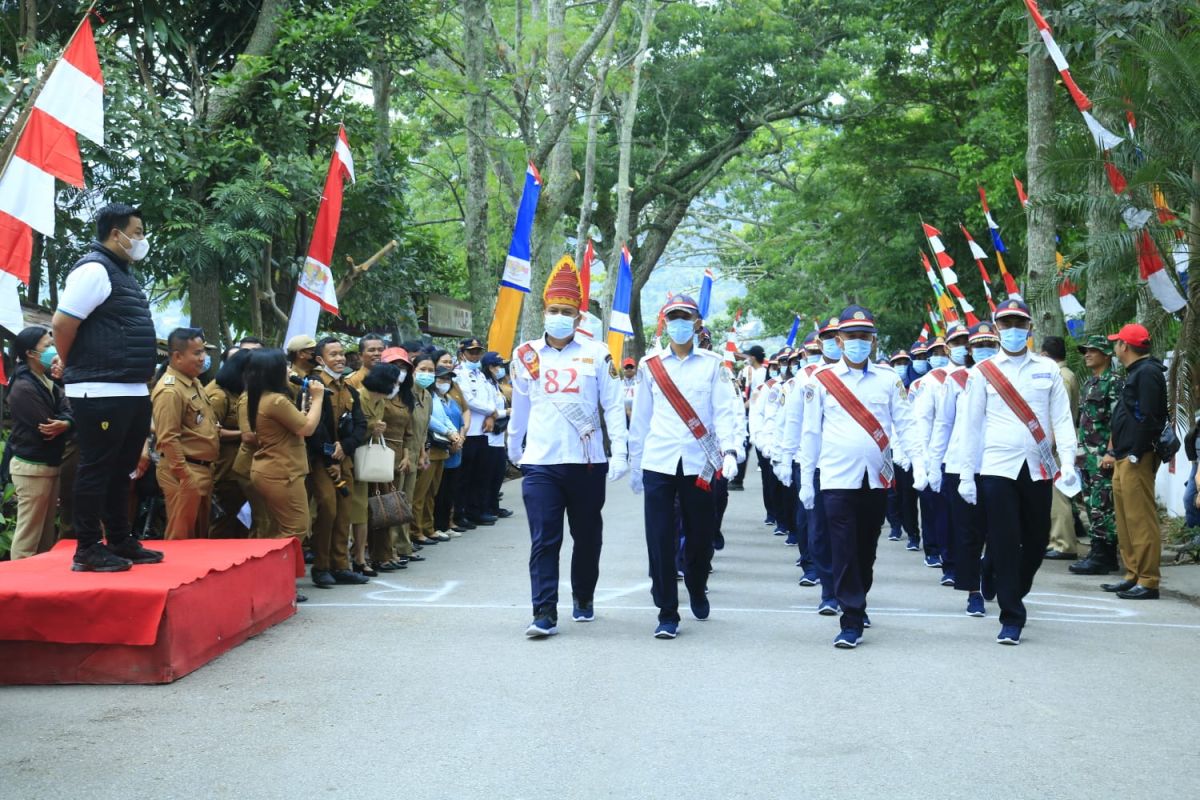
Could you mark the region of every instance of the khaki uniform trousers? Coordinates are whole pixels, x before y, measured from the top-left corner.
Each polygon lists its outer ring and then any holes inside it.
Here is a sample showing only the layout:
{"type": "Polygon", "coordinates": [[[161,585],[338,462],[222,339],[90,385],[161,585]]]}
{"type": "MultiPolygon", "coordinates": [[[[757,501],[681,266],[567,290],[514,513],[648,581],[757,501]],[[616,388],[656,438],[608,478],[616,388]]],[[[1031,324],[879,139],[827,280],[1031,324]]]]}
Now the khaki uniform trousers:
{"type": "Polygon", "coordinates": [[[164,538],[170,540],[197,538],[207,538],[210,530],[210,514],[213,477],[211,468],[188,463],[186,467],[192,484],[186,491],[182,489],[179,481],[163,461],[156,469],[157,480],[165,498],[167,522],[164,538]]]}
{"type": "MultiPolygon", "coordinates": [[[[309,474],[309,483],[316,509],[312,527],[311,545],[314,553],[313,571],[346,570],[350,569],[349,556],[349,546],[353,497],[340,495],[325,467],[317,467],[309,474]]],[[[342,475],[347,481],[347,489],[353,486],[353,476],[346,464],[342,464],[342,475]]]]}
{"type": "Polygon", "coordinates": [[[417,477],[415,491],[416,499],[413,504],[415,521],[414,531],[415,535],[430,538],[434,533],[434,512],[436,497],[443,477],[445,460],[432,460],[428,469],[420,472],[417,477]]]}
{"type": "Polygon", "coordinates": [[[1128,458],[1118,460],[1115,465],[1112,484],[1119,550],[1126,569],[1125,580],[1136,580],[1139,585],[1149,589],[1158,589],[1160,581],[1161,534],[1155,497],[1155,477],[1159,461],[1152,453],[1146,453],[1136,464],[1130,463],[1128,458]]]}
{"type": "Polygon", "coordinates": [[[1075,554],[1077,550],[1072,503],[1071,499],[1067,497],[1055,487],[1052,491],[1051,518],[1049,545],[1050,549],[1061,552],[1075,554]]]}
{"type": "Polygon", "coordinates": [[[10,467],[17,505],[16,529],[11,543],[10,558],[16,560],[36,555],[48,551],[55,542],[55,522],[60,484],[60,467],[26,462],[14,457],[10,467]]]}
{"type": "MultiPolygon", "coordinates": [[[[277,538],[284,535],[296,535],[291,533],[285,534],[278,533],[273,513],[253,479],[238,475],[237,480],[239,487],[250,506],[251,512],[251,519],[250,538],[277,538]]],[[[300,538],[308,538],[311,522],[311,516],[307,510],[307,490],[305,487],[306,518],[302,526],[303,533],[299,534],[300,538]]],[[[306,475],[295,476],[303,488],[306,475]]]]}
{"type": "Polygon", "coordinates": [[[256,538],[280,538],[293,537],[303,540],[309,533],[311,520],[305,475],[294,475],[279,477],[268,476],[260,473],[252,473],[251,481],[253,492],[250,498],[253,517],[252,523],[256,538]],[[256,502],[262,505],[261,515],[255,507],[256,502]],[[259,528],[260,518],[266,522],[259,528]]]}

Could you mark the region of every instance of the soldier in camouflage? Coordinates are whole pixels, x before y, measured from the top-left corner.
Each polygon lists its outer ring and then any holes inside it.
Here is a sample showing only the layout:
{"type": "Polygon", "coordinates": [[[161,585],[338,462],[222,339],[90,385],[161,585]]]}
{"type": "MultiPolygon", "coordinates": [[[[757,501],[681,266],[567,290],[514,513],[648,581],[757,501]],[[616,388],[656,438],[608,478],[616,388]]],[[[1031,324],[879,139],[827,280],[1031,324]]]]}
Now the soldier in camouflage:
{"type": "Polygon", "coordinates": [[[1083,575],[1106,575],[1118,569],[1117,540],[1112,489],[1112,460],[1104,457],[1110,453],[1110,422],[1113,408],[1121,394],[1123,380],[1114,373],[1112,366],[1112,346],[1105,336],[1092,335],[1079,348],[1090,374],[1082,388],[1078,425],[1079,453],[1077,462],[1083,478],[1083,497],[1087,507],[1092,545],[1087,556],[1069,567],[1072,573],[1083,575]]]}

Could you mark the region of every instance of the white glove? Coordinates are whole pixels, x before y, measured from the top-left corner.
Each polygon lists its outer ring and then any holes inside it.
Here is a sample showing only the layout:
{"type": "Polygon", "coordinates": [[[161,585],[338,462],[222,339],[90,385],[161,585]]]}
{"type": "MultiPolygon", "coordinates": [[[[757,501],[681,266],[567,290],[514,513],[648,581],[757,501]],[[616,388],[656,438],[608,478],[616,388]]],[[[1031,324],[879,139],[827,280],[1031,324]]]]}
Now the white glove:
{"type": "Polygon", "coordinates": [[[1081,491],[1081,486],[1078,473],[1072,466],[1065,466],[1062,471],[1059,478],[1055,482],[1055,486],[1062,494],[1068,498],[1072,498],[1081,491]]]}
{"type": "Polygon", "coordinates": [[[927,475],[929,488],[936,492],[940,493],[943,481],[943,474],[941,468],[931,468],[927,470],[927,475]]]}
{"type": "Polygon", "coordinates": [[[965,502],[971,505],[977,505],[977,489],[974,477],[965,477],[960,480],[958,490],[959,494],[965,502]]]}
{"type": "Polygon", "coordinates": [[[921,491],[929,486],[929,479],[924,464],[920,461],[914,461],[912,466],[914,487],[917,491],[921,491]]]}
{"type": "Polygon", "coordinates": [[[806,481],[801,484],[799,491],[799,499],[801,503],[806,510],[812,510],[815,505],[815,488],[812,484],[812,481],[806,481]]]}
{"type": "Polygon", "coordinates": [[[736,463],[739,465],[745,462],[747,457],[747,452],[745,448],[739,446],[736,453],[736,463]]]}
{"type": "Polygon", "coordinates": [[[901,457],[903,458],[893,458],[894,463],[901,467],[903,469],[907,471],[911,469],[911,463],[909,459],[901,457]]]}
{"type": "Polygon", "coordinates": [[[732,479],[736,476],[738,464],[735,456],[731,454],[726,454],[723,459],[722,466],[722,474],[725,479],[732,479]]]}
{"type": "Polygon", "coordinates": [[[632,468],[629,472],[630,486],[635,494],[641,494],[643,490],[643,471],[639,468],[632,468]]]}
{"type": "Polygon", "coordinates": [[[607,481],[614,482],[620,480],[629,470],[627,459],[620,459],[614,458],[609,462],[608,466],[607,481]]]}
{"type": "Polygon", "coordinates": [[[779,469],[777,469],[776,474],[781,484],[785,487],[792,487],[792,471],[788,463],[779,464],[779,469]]]}

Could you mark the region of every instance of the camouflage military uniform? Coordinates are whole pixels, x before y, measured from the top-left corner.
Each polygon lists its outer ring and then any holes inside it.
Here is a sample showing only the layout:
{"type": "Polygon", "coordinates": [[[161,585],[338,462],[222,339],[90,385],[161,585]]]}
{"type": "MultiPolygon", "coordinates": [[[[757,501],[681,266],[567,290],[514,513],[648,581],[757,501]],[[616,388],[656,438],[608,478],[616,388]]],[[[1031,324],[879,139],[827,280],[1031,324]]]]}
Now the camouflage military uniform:
{"type": "Polygon", "coordinates": [[[1080,457],[1083,461],[1082,470],[1083,494],[1086,504],[1092,537],[1102,536],[1114,547],[1117,541],[1112,490],[1112,471],[1102,471],[1099,464],[1106,452],[1111,431],[1110,424],[1113,407],[1120,395],[1124,381],[1110,369],[1099,376],[1089,376],[1083,385],[1078,429],[1080,457]]]}

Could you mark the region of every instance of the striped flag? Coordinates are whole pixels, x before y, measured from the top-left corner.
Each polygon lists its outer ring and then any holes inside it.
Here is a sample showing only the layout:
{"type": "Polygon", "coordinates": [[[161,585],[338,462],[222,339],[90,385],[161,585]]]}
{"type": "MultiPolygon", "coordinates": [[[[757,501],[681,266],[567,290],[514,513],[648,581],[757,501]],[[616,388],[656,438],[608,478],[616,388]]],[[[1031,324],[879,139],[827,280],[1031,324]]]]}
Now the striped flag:
{"type": "Polygon", "coordinates": [[[920,258],[928,279],[932,287],[940,312],[947,323],[958,322],[959,318],[952,301],[946,293],[933,270],[930,262],[924,251],[919,251],[920,258]]]}
{"type": "Polygon", "coordinates": [[[625,336],[633,336],[632,324],[630,315],[633,284],[633,278],[631,268],[631,256],[627,247],[623,244],[615,287],[612,307],[610,313],[607,341],[613,362],[619,365],[622,357],[625,336]]]}
{"type": "Polygon", "coordinates": [[[711,301],[711,297],[714,280],[714,274],[711,269],[705,268],[698,301],[699,315],[702,320],[708,318],[711,301]]]}
{"type": "Polygon", "coordinates": [[[1168,312],[1174,313],[1186,306],[1186,302],[1171,278],[1157,247],[1147,230],[1142,229],[1137,240],[1137,248],[1140,278],[1147,281],[1152,294],[1168,312]]]}
{"type": "Polygon", "coordinates": [[[1085,309],[1076,296],[1078,288],[1069,277],[1066,270],[1070,266],[1065,263],[1062,254],[1056,251],[1055,255],[1059,280],[1059,287],[1058,291],[1060,304],[1069,335],[1077,339],[1083,334],[1085,326],[1085,309]]]}
{"type": "Polygon", "coordinates": [[[1030,204],[1030,200],[1025,190],[1023,183],[1013,174],[1013,179],[1019,200],[1023,208],[1028,209],[1030,204]]]}
{"type": "Polygon", "coordinates": [[[991,311],[994,315],[996,308],[990,288],[990,277],[983,262],[987,257],[986,252],[977,244],[964,225],[960,224],[960,228],[966,239],[971,252],[980,273],[987,302],[991,311]]]}
{"type": "Polygon", "coordinates": [[[800,325],[801,319],[799,314],[795,314],[793,323],[786,341],[786,346],[789,348],[794,347],[800,325]]]}
{"type": "Polygon", "coordinates": [[[517,212],[512,236],[488,337],[488,349],[501,354],[512,353],[524,296],[530,292],[531,266],[531,242],[532,228],[542,186],[540,174],[531,162],[527,168],[526,178],[517,212]]]}
{"type": "Polygon", "coordinates": [[[735,358],[738,351],[736,340],[736,328],[742,312],[739,307],[734,316],[726,340],[724,365],[732,372],[735,366],[735,358]]]}
{"type": "MultiPolygon", "coordinates": [[[[1022,299],[1015,280],[1006,267],[1003,256],[1007,251],[1001,238],[999,228],[991,214],[984,188],[980,184],[978,188],[982,206],[992,240],[997,259],[997,263],[1008,297],[1022,299]]],[[[1027,199],[1024,195],[1024,191],[1019,181],[1014,177],[1023,206],[1027,204],[1027,199]]]]}
{"type": "Polygon", "coordinates": [[[952,268],[954,263],[947,252],[941,238],[941,231],[930,225],[922,222],[922,226],[931,248],[939,264],[941,276],[949,293],[958,302],[966,316],[967,324],[972,325],[977,324],[978,320],[971,305],[958,286],[958,277],[952,268]]]}

